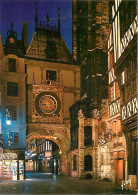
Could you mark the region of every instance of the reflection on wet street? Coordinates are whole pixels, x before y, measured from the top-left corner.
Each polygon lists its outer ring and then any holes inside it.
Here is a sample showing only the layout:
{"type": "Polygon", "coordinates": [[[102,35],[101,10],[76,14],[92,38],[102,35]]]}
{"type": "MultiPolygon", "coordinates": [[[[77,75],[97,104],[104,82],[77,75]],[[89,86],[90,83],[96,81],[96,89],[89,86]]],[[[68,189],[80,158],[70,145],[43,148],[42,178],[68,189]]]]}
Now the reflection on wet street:
{"type": "Polygon", "coordinates": [[[115,189],[112,183],[110,182],[105,182],[92,179],[90,180],[79,180],[78,178],[74,178],[67,176],[58,175],[54,175],[49,173],[43,173],[27,172],[26,175],[26,179],[21,181],[1,181],[0,184],[0,194],[98,194],[126,194],[131,194],[126,191],[122,191],[120,186],[120,189],[115,189]]]}

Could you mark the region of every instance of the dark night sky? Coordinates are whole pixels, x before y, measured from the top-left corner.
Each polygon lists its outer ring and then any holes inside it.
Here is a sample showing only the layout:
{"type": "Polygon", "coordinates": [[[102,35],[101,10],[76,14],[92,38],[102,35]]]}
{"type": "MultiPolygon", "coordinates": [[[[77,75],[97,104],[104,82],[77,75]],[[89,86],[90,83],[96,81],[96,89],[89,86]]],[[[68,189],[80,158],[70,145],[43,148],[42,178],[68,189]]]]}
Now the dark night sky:
{"type": "MultiPolygon", "coordinates": [[[[11,21],[13,21],[13,28],[17,33],[18,40],[19,39],[21,39],[21,35],[23,27],[23,22],[28,22],[28,45],[30,42],[35,29],[35,0],[0,0],[0,33],[2,37],[3,43],[4,44],[5,42],[7,31],[8,30],[10,29],[11,21]]],[[[65,41],[71,52],[72,52],[72,0],[37,0],[38,6],[37,4],[38,12],[38,21],[42,20],[43,21],[44,21],[48,13],[51,20],[50,22],[57,25],[58,12],[58,8],[60,8],[61,28],[61,33],[65,41]]]]}

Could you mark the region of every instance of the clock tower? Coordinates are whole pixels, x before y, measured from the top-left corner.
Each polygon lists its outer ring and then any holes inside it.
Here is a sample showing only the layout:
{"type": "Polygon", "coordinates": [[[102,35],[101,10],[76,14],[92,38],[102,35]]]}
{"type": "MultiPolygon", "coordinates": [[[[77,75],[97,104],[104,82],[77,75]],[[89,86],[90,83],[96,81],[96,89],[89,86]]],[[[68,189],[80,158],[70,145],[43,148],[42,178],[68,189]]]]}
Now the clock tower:
{"type": "Polygon", "coordinates": [[[42,84],[38,85],[33,84],[33,110],[32,121],[35,122],[54,123],[63,123],[63,88],[62,83],[56,82],[58,81],[54,81],[47,79],[49,80],[45,80],[42,84]]]}

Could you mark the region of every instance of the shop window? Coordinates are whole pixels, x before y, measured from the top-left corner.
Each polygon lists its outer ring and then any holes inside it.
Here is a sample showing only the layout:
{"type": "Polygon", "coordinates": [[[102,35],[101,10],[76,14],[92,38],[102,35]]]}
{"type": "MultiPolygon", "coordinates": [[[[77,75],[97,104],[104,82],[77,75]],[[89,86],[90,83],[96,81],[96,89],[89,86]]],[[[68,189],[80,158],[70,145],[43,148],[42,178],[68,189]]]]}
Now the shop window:
{"type": "Polygon", "coordinates": [[[46,70],[46,79],[49,80],[47,79],[52,80],[56,81],[57,80],[57,76],[56,71],[48,70],[46,70]]]}
{"type": "Polygon", "coordinates": [[[92,127],[90,126],[85,126],[84,129],[84,145],[87,146],[91,146],[92,144],[92,127]]]}
{"type": "Polygon", "coordinates": [[[9,59],[9,72],[16,72],[16,59],[10,58],[9,59]]]}
{"type": "Polygon", "coordinates": [[[17,119],[17,107],[15,106],[6,106],[6,111],[7,109],[10,114],[10,120],[16,121],[17,119]]]}
{"type": "Polygon", "coordinates": [[[85,156],[84,167],[85,171],[92,171],[93,170],[92,165],[93,167],[92,162],[92,156],[91,155],[87,155],[85,156]]]}
{"type": "Polygon", "coordinates": [[[7,95],[10,96],[18,96],[18,83],[14,82],[7,82],[7,95]]]}
{"type": "Polygon", "coordinates": [[[75,154],[73,157],[73,171],[77,171],[77,156],[75,154]]]}
{"type": "Polygon", "coordinates": [[[9,132],[8,135],[8,146],[18,146],[19,144],[19,133],[13,132],[9,132]]]}

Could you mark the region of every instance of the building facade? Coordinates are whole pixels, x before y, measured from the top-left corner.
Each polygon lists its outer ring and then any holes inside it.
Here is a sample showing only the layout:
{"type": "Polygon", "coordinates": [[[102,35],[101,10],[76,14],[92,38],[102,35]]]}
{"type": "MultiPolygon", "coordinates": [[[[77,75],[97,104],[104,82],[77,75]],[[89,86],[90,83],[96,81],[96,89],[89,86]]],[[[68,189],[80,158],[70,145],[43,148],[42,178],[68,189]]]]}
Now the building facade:
{"type": "Polygon", "coordinates": [[[118,187],[127,183],[126,189],[134,190],[136,187],[136,174],[137,170],[136,166],[137,142],[137,124],[136,120],[137,116],[137,103],[136,98],[137,94],[136,75],[136,40],[137,30],[136,1],[128,2],[121,1],[109,2],[100,1],[96,2],[91,2],[73,1],[73,53],[74,57],[81,65],[81,100],[75,104],[70,108],[71,116],[71,137],[70,170],[71,176],[87,177],[87,174],[91,174],[95,178],[110,180],[114,182],[118,187]],[[91,165],[89,171],[85,169],[86,162],[91,165]],[[105,51],[108,52],[108,62],[102,57],[107,54],[105,51]],[[89,144],[87,146],[85,141],[90,138],[89,144]],[[107,74],[108,72],[108,85],[107,82],[107,74]],[[105,8],[100,12],[100,8],[105,8]],[[106,72],[107,65],[108,64],[108,71],[106,72]],[[94,13],[90,11],[94,9],[94,13]],[[88,162],[86,158],[90,158],[88,162]],[[102,66],[102,73],[100,65],[102,66]]]}
{"type": "Polygon", "coordinates": [[[2,42],[1,36],[0,35],[0,180],[2,180],[3,176],[3,145],[2,130],[2,114],[1,110],[2,106],[1,98],[3,91],[2,79],[1,77],[2,77],[1,73],[2,59],[4,55],[4,52],[2,42]]]}
{"type": "MultiPolygon", "coordinates": [[[[12,179],[24,179],[24,170],[25,172],[24,166],[25,158],[26,136],[26,116],[25,118],[26,112],[26,77],[24,65],[24,57],[23,59],[24,51],[24,46],[22,41],[17,40],[17,34],[13,29],[13,25],[11,22],[11,29],[7,33],[5,48],[3,50],[5,52],[0,51],[4,54],[1,57],[1,81],[3,86],[3,90],[1,96],[2,108],[1,106],[2,114],[1,112],[2,118],[2,123],[1,127],[2,131],[2,137],[4,141],[3,146],[3,179],[7,180],[12,179]]],[[[1,50],[3,46],[1,45],[1,50]]]]}
{"type": "Polygon", "coordinates": [[[110,33],[109,44],[109,48],[112,44],[113,50],[109,54],[110,60],[112,57],[113,65],[113,69],[108,70],[111,75],[114,68],[114,73],[117,80],[120,92],[120,114],[121,128],[125,136],[126,144],[126,156],[125,171],[126,169],[125,176],[125,181],[131,181],[131,186],[130,184],[126,187],[132,190],[136,188],[137,174],[137,149],[138,151],[137,144],[137,59],[136,61],[137,55],[137,30],[138,32],[137,24],[138,20],[137,11],[137,1],[115,1],[115,3],[112,7],[112,29],[110,33]]]}

